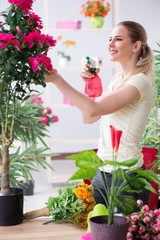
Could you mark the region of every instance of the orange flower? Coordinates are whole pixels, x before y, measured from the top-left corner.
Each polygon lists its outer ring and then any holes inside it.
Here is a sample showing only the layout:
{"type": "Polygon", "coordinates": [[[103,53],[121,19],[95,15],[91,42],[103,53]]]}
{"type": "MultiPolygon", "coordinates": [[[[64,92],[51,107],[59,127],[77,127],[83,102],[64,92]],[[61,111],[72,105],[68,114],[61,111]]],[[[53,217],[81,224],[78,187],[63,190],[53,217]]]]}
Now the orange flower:
{"type": "Polygon", "coordinates": [[[79,13],[84,14],[85,17],[90,17],[101,16],[103,17],[107,15],[110,10],[110,3],[106,2],[106,4],[105,4],[104,0],[99,1],[97,0],[93,0],[91,1],[87,1],[85,5],[84,3],[82,6],[82,11],[79,13]]]}
{"type": "Polygon", "coordinates": [[[87,195],[87,189],[86,189],[82,187],[78,187],[75,191],[75,194],[77,198],[82,199],[86,199],[87,195]]]}

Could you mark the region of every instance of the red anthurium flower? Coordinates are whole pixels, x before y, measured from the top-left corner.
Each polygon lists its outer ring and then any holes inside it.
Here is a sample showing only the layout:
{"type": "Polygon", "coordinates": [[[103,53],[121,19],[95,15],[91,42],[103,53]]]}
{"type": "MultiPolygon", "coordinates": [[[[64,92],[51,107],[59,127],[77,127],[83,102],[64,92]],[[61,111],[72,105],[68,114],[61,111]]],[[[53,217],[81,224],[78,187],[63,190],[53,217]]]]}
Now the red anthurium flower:
{"type": "Polygon", "coordinates": [[[122,131],[120,130],[116,130],[115,128],[115,155],[117,155],[119,147],[121,135],[122,135],[122,131]]]}
{"type": "Polygon", "coordinates": [[[111,135],[112,147],[112,151],[114,151],[115,145],[115,129],[111,124],[110,126],[111,135]]]}
{"type": "Polygon", "coordinates": [[[111,124],[110,127],[111,135],[112,147],[112,151],[116,152],[115,153],[115,155],[117,155],[119,147],[121,135],[122,135],[122,131],[120,130],[116,130],[111,124]]]}

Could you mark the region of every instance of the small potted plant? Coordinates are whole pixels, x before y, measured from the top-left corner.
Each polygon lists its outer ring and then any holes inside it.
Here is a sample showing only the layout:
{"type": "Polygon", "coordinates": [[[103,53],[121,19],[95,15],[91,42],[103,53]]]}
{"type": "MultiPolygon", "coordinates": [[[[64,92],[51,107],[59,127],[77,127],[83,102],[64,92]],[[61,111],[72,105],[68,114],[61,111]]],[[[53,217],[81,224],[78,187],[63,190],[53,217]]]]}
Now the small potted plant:
{"type": "MultiPolygon", "coordinates": [[[[11,149],[15,136],[17,115],[23,101],[29,98],[28,92],[32,91],[31,86],[33,86],[31,83],[45,87],[44,78],[44,74],[49,73],[52,69],[51,59],[47,55],[49,48],[55,46],[56,42],[53,37],[41,33],[41,29],[43,28],[41,19],[37,15],[32,12],[32,8],[33,0],[7,0],[10,4],[9,8],[1,13],[2,20],[0,23],[0,82],[1,80],[0,89],[0,125],[1,129],[0,142],[1,147],[0,151],[1,155],[1,193],[0,200],[2,200],[2,204],[0,206],[0,210],[1,214],[6,221],[0,223],[2,225],[9,225],[21,223],[23,219],[23,192],[18,189],[14,189],[10,188],[10,177],[9,172],[10,160],[10,147],[11,149]],[[6,199],[10,198],[12,203],[6,203],[6,199]],[[20,196],[19,204],[15,201],[20,196]],[[11,206],[10,210],[7,209],[11,206]]],[[[25,116],[24,114],[23,127],[25,123],[25,116]]],[[[26,123],[27,121],[27,115],[26,117],[26,123]]],[[[32,135],[28,137],[32,138],[32,135]]]]}
{"type": "Polygon", "coordinates": [[[85,17],[89,17],[90,18],[89,23],[91,28],[102,28],[104,21],[104,17],[109,14],[108,13],[110,10],[110,3],[106,2],[105,1],[105,0],[96,1],[92,0],[92,1],[90,0],[85,3],[87,4],[83,4],[82,7],[82,11],[79,12],[82,14],[84,14],[85,17]]]}
{"type": "Polygon", "coordinates": [[[125,192],[130,192],[141,191],[145,188],[155,193],[155,191],[148,182],[145,178],[155,181],[158,185],[160,182],[159,177],[151,170],[136,169],[130,170],[130,167],[132,167],[137,163],[138,159],[135,158],[121,162],[117,162],[117,157],[120,140],[123,131],[116,130],[113,126],[110,126],[112,143],[113,160],[107,160],[103,161],[99,159],[95,152],[91,150],[72,155],[67,157],[69,159],[76,159],[76,165],[79,169],[77,171],[69,180],[84,179],[92,179],[96,174],[96,168],[99,173],[98,168],[104,166],[108,164],[113,165],[112,178],[111,188],[109,189],[108,183],[106,177],[101,177],[102,181],[105,191],[106,195],[105,197],[97,185],[93,182],[92,182],[101,193],[107,206],[108,216],[93,217],[90,220],[93,239],[98,239],[100,233],[102,233],[103,238],[100,238],[105,240],[107,235],[111,239],[125,239],[127,232],[128,226],[127,217],[125,220],[125,216],[128,216],[135,211],[137,207],[135,198],[126,194],[125,196],[120,193],[125,192]],[[116,216],[114,211],[116,207],[124,216],[116,216]],[[127,170],[121,169],[122,165],[129,168],[127,170]],[[121,221],[120,232],[117,227],[121,221]],[[130,176],[131,173],[136,173],[135,177],[130,176]],[[117,182],[121,181],[120,186],[117,182]],[[99,222],[101,230],[100,231],[99,226],[99,222]]]}
{"type": "MultiPolygon", "coordinates": [[[[68,48],[68,47],[76,45],[76,42],[75,41],[67,40],[63,42],[62,43],[62,50],[60,51],[58,51],[58,55],[60,56],[59,61],[59,66],[63,68],[63,67],[67,67],[69,62],[70,60],[71,62],[71,58],[70,56],[66,54],[66,48],[68,48]]],[[[62,40],[62,36],[58,36],[56,40],[57,40],[57,43],[61,41],[62,40]]]]}

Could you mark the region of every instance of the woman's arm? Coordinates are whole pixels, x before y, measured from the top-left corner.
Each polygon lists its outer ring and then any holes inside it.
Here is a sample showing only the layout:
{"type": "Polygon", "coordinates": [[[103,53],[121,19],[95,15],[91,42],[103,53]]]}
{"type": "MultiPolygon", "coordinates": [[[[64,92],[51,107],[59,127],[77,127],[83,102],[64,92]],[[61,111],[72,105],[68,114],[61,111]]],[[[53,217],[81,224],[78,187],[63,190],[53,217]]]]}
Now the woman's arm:
{"type": "Polygon", "coordinates": [[[101,97],[96,101],[94,101],[86,96],[79,92],[71,86],[58,74],[56,70],[52,70],[54,71],[48,76],[46,76],[45,81],[54,83],[57,88],[66,96],[66,98],[70,100],[74,106],[75,106],[80,110],[81,110],[84,118],[84,122],[87,123],[91,123],[98,120],[101,116],[112,113],[126,106],[135,101],[139,100],[141,96],[137,88],[131,85],[127,85],[109,94],[107,94],[101,97]]]}

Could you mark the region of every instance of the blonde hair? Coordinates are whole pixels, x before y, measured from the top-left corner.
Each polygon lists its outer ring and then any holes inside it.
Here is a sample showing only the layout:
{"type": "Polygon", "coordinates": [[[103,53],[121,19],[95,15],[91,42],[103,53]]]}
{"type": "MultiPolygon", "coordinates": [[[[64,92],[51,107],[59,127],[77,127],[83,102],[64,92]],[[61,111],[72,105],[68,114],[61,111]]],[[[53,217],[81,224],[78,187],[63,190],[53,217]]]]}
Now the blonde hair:
{"type": "Polygon", "coordinates": [[[151,49],[148,45],[147,40],[147,35],[146,31],[142,25],[136,22],[130,21],[124,21],[119,23],[118,22],[117,26],[124,26],[128,31],[128,35],[132,43],[136,43],[137,41],[141,41],[142,45],[138,56],[136,67],[129,75],[124,81],[124,83],[132,76],[141,72],[142,73],[146,74],[152,80],[153,84],[154,85],[155,85],[153,80],[152,75],[154,68],[154,57],[153,53],[151,49]]]}

